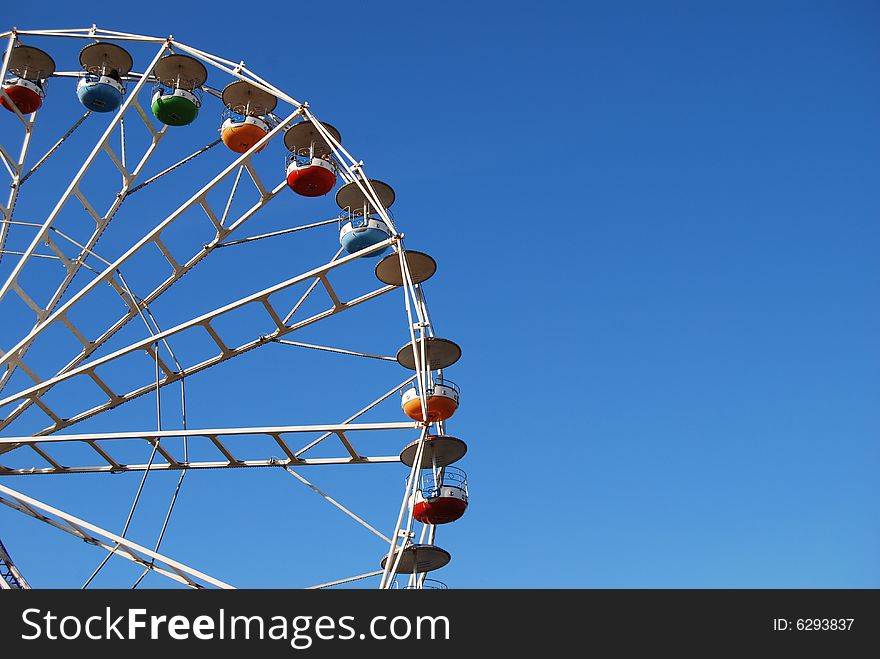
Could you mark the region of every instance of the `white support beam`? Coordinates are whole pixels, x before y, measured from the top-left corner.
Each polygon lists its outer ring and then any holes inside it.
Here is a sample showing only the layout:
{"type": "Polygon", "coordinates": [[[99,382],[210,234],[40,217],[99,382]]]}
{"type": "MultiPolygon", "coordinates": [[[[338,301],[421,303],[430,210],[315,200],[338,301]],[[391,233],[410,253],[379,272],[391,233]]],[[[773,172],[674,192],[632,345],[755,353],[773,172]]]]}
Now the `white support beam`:
{"type": "Polygon", "coordinates": [[[391,543],[390,539],[371,525],[327,494],[288,466],[285,470],[313,491],[354,520],[376,535],[386,543],[391,543]]]}
{"type": "MultiPolygon", "coordinates": [[[[24,401],[0,423],[1,430],[21,414],[31,403],[35,403],[54,386],[71,378],[93,372],[100,367],[132,353],[152,350],[152,345],[197,326],[201,326],[222,315],[251,304],[265,305],[270,296],[310,279],[320,279],[333,270],[351,263],[362,255],[363,251],[328,263],[303,274],[280,283],[191,320],[55,376],[0,400],[0,407],[18,401],[24,401]]],[[[266,333],[253,340],[225,352],[220,350],[218,354],[183,370],[176,372],[167,371],[160,384],[160,387],[206,369],[309,325],[344,311],[389,292],[397,287],[388,285],[304,319],[266,333]]],[[[36,434],[43,435],[51,433],[107,410],[154,390],[156,382],[149,383],[123,394],[118,394],[99,406],[62,420],[54,418],[56,424],[36,434]]],[[[395,242],[396,238],[390,238],[371,247],[370,251],[379,251],[395,242]]],[[[66,311],[66,305],[53,315],[58,319],[61,313],[66,311]]],[[[89,376],[89,382],[93,382],[93,377],[89,376]]]]}
{"type": "Polygon", "coordinates": [[[392,456],[362,456],[356,460],[347,457],[301,458],[296,460],[273,458],[258,460],[242,460],[231,463],[227,460],[219,461],[162,462],[126,464],[121,464],[117,467],[102,464],[98,465],[38,467],[16,468],[0,466],[0,476],[18,476],[76,474],[111,473],[142,472],[147,470],[151,472],[160,471],[235,469],[239,468],[336,466],[344,465],[389,464],[400,464],[399,455],[392,456]]]}
{"type": "Polygon", "coordinates": [[[235,587],[122,537],[0,484],[0,503],[59,529],[72,534],[90,544],[98,546],[180,583],[197,588],[211,586],[223,589],[231,589],[235,587]]]}
{"type": "MultiPolygon", "coordinates": [[[[67,236],[56,227],[50,218],[45,223],[38,225],[40,228],[32,247],[42,235],[42,243],[49,238],[49,231],[55,231],[80,248],[76,256],[67,260],[69,264],[63,278],[57,285],[46,306],[46,313],[54,310],[85,262],[87,257],[94,254],[93,250],[125,200],[131,185],[140,175],[166,133],[167,126],[163,126],[161,130],[155,131],[152,140],[145,150],[139,161],[117,193],[109,209],[102,216],[93,208],[79,188],[78,182],[87,171],[87,167],[81,172],[70,194],[78,199],[86,211],[95,220],[95,225],[86,243],[81,245],[67,236]]],[[[28,260],[40,256],[30,247],[22,256],[14,271],[8,281],[17,281],[28,260]]],[[[118,118],[120,123],[125,112],[133,107],[142,113],[142,108],[133,95],[119,111],[118,118]]],[[[15,370],[14,364],[0,378],[0,392],[5,387],[15,370]]],[[[33,343],[32,339],[20,346],[16,353],[21,361],[33,343]]],[[[31,330],[31,334],[38,328],[47,315],[39,313],[37,319],[31,330]]],[[[99,347],[90,342],[82,353],[87,355],[99,347]]],[[[104,145],[108,146],[109,134],[104,137],[104,145]]]]}
{"type": "Polygon", "coordinates": [[[365,579],[368,578],[381,575],[383,571],[381,570],[371,572],[358,575],[351,577],[345,578],[306,588],[307,589],[321,589],[343,584],[365,579]]]}
{"type": "Polygon", "coordinates": [[[254,435],[282,435],[295,433],[344,432],[420,429],[421,424],[414,421],[402,422],[368,423],[355,424],[351,423],[254,427],[197,429],[161,430],[133,431],[113,433],[85,433],[42,436],[0,437],[0,454],[7,452],[10,446],[15,447],[23,443],[42,444],[50,444],[68,442],[97,441],[111,441],[133,439],[139,440],[192,437],[224,437],[254,435]]]}
{"type": "MultiPolygon", "coordinates": [[[[15,356],[20,359],[38,337],[63,314],[67,312],[93,290],[113,277],[117,271],[144,248],[156,243],[162,232],[182,216],[192,207],[202,204],[207,193],[241,165],[247,163],[260,148],[284,129],[300,113],[296,110],[267,134],[248,152],[239,156],[219,174],[144,236],[133,246],[56,310],[36,324],[30,332],[0,358],[0,365],[7,363],[15,356]]],[[[214,247],[205,247],[180,268],[176,270],[145,299],[148,305],[204,258],[214,247]]],[[[262,197],[249,209],[222,235],[216,234],[210,244],[215,245],[226,235],[245,222],[286,187],[286,182],[282,182],[267,195],[262,197]]],[[[34,239],[29,250],[33,251],[66,201],[76,193],[79,180],[88,168],[87,162],[34,239]]],[[[94,341],[90,351],[85,350],[70,363],[78,364],[136,315],[130,310],[126,315],[94,341]]],[[[26,259],[23,256],[0,291],[0,301],[9,288],[13,287],[26,259]]],[[[60,300],[60,294],[58,300],[54,299],[47,311],[53,309],[60,300]]],[[[109,128],[103,139],[105,142],[109,134],[109,128]]],[[[8,379],[11,374],[8,370],[4,377],[8,379]]],[[[133,102],[133,95],[125,103],[133,102]]],[[[114,205],[121,203],[122,196],[114,205]]]]}
{"type": "Polygon", "coordinates": [[[0,438],[0,455],[18,458],[17,462],[31,450],[51,466],[14,466],[0,465],[0,475],[33,475],[87,473],[110,473],[159,470],[202,469],[280,466],[324,466],[328,465],[392,463],[399,462],[399,456],[365,456],[352,454],[342,457],[301,458],[293,453],[285,441],[287,435],[323,433],[334,434],[379,431],[418,430],[421,424],[414,422],[392,422],[388,423],[356,423],[238,428],[196,429],[109,433],[94,433],[62,435],[9,437],[0,438]],[[281,446],[286,458],[267,455],[258,459],[245,460],[237,457],[222,440],[232,438],[249,438],[268,437],[281,446]],[[225,460],[186,460],[184,455],[177,455],[166,441],[177,438],[201,439],[212,444],[222,453],[225,460]],[[151,447],[155,446],[166,462],[140,463],[128,463],[114,455],[115,447],[120,444],[131,445],[145,442],[151,447]],[[69,451],[65,456],[65,465],[52,457],[53,446],[82,445],[89,449],[75,455],[69,451]],[[95,452],[103,459],[100,465],[92,465],[86,458],[94,458],[95,452]]]}
{"type": "MultiPolygon", "coordinates": [[[[138,93],[146,80],[140,80],[126,97],[121,107],[81,166],[47,218],[27,249],[27,253],[33,253],[42,242],[46,234],[71,196],[78,193],[80,183],[98,156],[106,146],[111,135],[121,120],[124,114],[135,100],[138,93]]],[[[0,288],[0,301],[4,298],[20,274],[22,269],[27,261],[27,257],[22,257],[16,265],[6,282],[0,288]]],[[[166,51],[166,46],[163,45],[156,54],[149,67],[151,69],[166,51]]]]}
{"type": "MultiPolygon", "coordinates": [[[[397,391],[414,380],[416,376],[411,376],[379,397],[345,420],[341,425],[348,429],[361,426],[364,424],[352,424],[353,421],[375,407],[395,393],[397,391]]],[[[322,432],[323,434],[295,453],[296,458],[300,458],[302,454],[312,449],[331,436],[335,434],[338,428],[332,428],[322,432]]],[[[420,428],[421,424],[414,422],[410,428],[420,428]]]]}

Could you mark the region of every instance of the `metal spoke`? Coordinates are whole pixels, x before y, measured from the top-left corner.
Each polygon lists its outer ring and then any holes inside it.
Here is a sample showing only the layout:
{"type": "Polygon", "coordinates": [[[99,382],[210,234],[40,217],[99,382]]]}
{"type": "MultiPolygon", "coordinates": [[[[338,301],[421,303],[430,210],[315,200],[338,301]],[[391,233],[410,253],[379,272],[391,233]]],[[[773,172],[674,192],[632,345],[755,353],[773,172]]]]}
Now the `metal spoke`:
{"type": "Polygon", "coordinates": [[[91,544],[102,547],[112,552],[117,548],[125,550],[115,554],[144,566],[151,566],[151,570],[191,587],[203,587],[207,585],[225,589],[229,589],[234,587],[226,583],[119,536],[7,487],[0,484],[0,503],[64,531],[71,533],[91,544]]]}
{"type": "MultiPolygon", "coordinates": [[[[291,452],[286,442],[287,435],[325,433],[329,436],[338,433],[353,433],[373,431],[394,431],[415,430],[421,425],[414,422],[348,423],[343,424],[203,429],[189,429],[133,432],[77,434],[65,435],[60,434],[37,437],[0,437],[0,455],[4,455],[4,463],[11,455],[24,456],[23,449],[31,449],[49,463],[51,467],[12,467],[0,464],[0,475],[27,475],[135,472],[149,470],[209,469],[278,466],[312,466],[346,464],[399,463],[399,456],[359,456],[302,458],[291,452]],[[259,459],[243,459],[229,452],[223,461],[211,460],[190,461],[186,455],[175,456],[168,448],[159,445],[162,440],[177,438],[219,442],[229,451],[222,438],[245,438],[249,436],[268,437],[280,445],[287,455],[286,459],[270,456],[259,459]],[[103,452],[101,465],[80,462],[65,464],[53,459],[51,453],[54,446],[67,444],[72,445],[84,443],[92,448],[99,442],[103,452]],[[157,460],[152,463],[128,463],[114,455],[114,446],[118,444],[138,444],[147,443],[163,457],[164,461],[157,460]]],[[[93,451],[84,453],[82,457],[95,455],[93,451]]]]}
{"type": "MultiPolygon", "coordinates": [[[[271,333],[261,334],[255,339],[228,350],[181,371],[172,371],[165,366],[166,374],[161,381],[162,386],[206,369],[307,326],[385,294],[396,288],[389,285],[330,308],[300,321],[278,327],[271,333]]],[[[0,423],[0,428],[7,426],[29,406],[58,384],[74,377],[92,372],[104,365],[134,352],[144,351],[153,356],[149,346],[154,340],[150,337],[51,378],[0,400],[0,407],[23,399],[21,404],[0,423]]],[[[332,262],[186,322],[156,335],[156,340],[162,340],[196,327],[201,327],[218,317],[248,305],[257,304],[265,307],[271,296],[304,281],[326,277],[328,272],[352,262],[359,255],[355,254],[332,262]]],[[[107,402],[66,419],[54,414],[52,426],[40,431],[36,435],[49,434],[136,398],[152,390],[152,384],[110,397],[107,402]]],[[[372,247],[371,250],[379,250],[391,244],[395,239],[391,238],[372,247]]]]}

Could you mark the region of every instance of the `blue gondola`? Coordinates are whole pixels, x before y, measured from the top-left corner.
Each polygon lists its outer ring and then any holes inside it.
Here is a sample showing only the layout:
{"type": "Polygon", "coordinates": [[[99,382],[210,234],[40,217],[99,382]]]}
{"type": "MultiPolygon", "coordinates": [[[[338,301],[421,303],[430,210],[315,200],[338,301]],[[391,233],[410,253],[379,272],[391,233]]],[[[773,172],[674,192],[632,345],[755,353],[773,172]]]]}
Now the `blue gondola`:
{"type": "Polygon", "coordinates": [[[124,79],[132,67],[132,56],[122,47],[111,43],[97,42],[87,45],[80,53],[80,62],[84,70],[77,85],[77,96],[82,105],[90,111],[104,113],[113,112],[121,106],[125,92],[124,79]]]}

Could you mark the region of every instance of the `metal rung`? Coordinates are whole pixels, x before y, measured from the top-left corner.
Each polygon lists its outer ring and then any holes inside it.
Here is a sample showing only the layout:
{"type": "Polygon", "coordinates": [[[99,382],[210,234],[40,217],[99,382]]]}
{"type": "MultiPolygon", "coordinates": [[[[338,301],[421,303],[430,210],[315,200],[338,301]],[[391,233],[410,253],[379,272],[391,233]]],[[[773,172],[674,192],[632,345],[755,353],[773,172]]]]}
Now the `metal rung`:
{"type": "Polygon", "coordinates": [[[121,469],[121,465],[118,463],[108,454],[94,441],[85,441],[90,446],[105,460],[115,469],[121,469]]]}
{"type": "Polygon", "coordinates": [[[222,453],[228,460],[230,464],[237,464],[241,462],[233,456],[228,450],[223,443],[218,440],[216,436],[208,435],[210,440],[222,453]]]}
{"type": "Polygon", "coordinates": [[[202,197],[198,202],[217,231],[217,235],[216,239],[219,240],[224,235],[228,233],[228,230],[220,223],[205,197],[202,197]]]}
{"type": "Polygon", "coordinates": [[[139,307],[125,288],[117,281],[115,277],[112,276],[108,278],[108,282],[113,289],[122,299],[126,306],[130,309],[129,314],[129,318],[136,314],[139,307]]]}
{"type": "Polygon", "coordinates": [[[330,284],[328,279],[323,273],[320,277],[320,280],[332,301],[334,306],[334,308],[338,309],[344,306],[338,297],[335,291],[330,284]]]}
{"type": "Polygon", "coordinates": [[[81,203],[87,212],[94,220],[99,225],[105,218],[97,213],[97,212],[77,186],[74,190],[74,194],[81,203]]]}
{"type": "Polygon", "coordinates": [[[170,569],[179,576],[189,585],[193,588],[203,588],[182,571],[170,565],[170,569]]]}
{"type": "Polygon", "coordinates": [[[295,463],[299,462],[299,460],[284,441],[280,435],[281,434],[274,433],[270,434],[275,441],[281,448],[290,460],[295,463]]]}
{"type": "Polygon", "coordinates": [[[36,375],[36,373],[25,364],[20,358],[15,360],[12,363],[16,364],[22,371],[36,383],[39,384],[44,381],[36,375]]]}
{"type": "Polygon", "coordinates": [[[173,257],[165,244],[161,240],[157,234],[153,241],[171,266],[174,272],[177,274],[183,269],[176,261],[173,257]]]}
{"type": "Polygon", "coordinates": [[[0,158],[1,156],[7,169],[12,179],[16,179],[18,175],[20,175],[21,170],[18,165],[18,164],[0,143],[0,158]]]}
{"type": "Polygon", "coordinates": [[[175,467],[180,466],[180,462],[170,455],[161,444],[161,439],[157,438],[145,438],[149,443],[156,448],[156,451],[162,455],[170,466],[175,467]]]}
{"type": "Polygon", "coordinates": [[[124,545],[117,544],[117,549],[120,549],[126,552],[134,562],[143,565],[149,563],[142,558],[130,548],[124,545]]]}
{"type": "Polygon", "coordinates": [[[212,339],[218,346],[223,354],[228,354],[232,352],[230,348],[224,343],[215,329],[211,325],[210,320],[200,324],[206,331],[212,339]]]}
{"type": "Polygon", "coordinates": [[[121,163],[108,141],[104,143],[103,148],[122,175],[123,179],[126,184],[130,181],[131,175],[121,163]]]}
{"type": "Polygon", "coordinates": [[[57,257],[68,271],[72,270],[76,267],[73,263],[60,248],[54,240],[53,241],[47,232],[44,241],[49,248],[57,257]]]}
{"type": "Polygon", "coordinates": [[[273,306],[270,304],[268,297],[260,300],[266,310],[272,319],[279,331],[284,331],[286,328],[283,321],[277,313],[273,306]]]}
{"type": "Polygon", "coordinates": [[[56,461],[47,453],[40,447],[36,444],[26,444],[32,449],[39,455],[56,469],[63,470],[64,468],[61,464],[56,461]]]}
{"type": "Polygon", "coordinates": [[[59,318],[64,325],[80,342],[84,347],[88,347],[91,345],[89,341],[75,326],[70,320],[66,314],[59,316],[59,318]]]}
{"type": "Polygon", "coordinates": [[[258,176],[255,171],[250,160],[246,162],[245,167],[258,190],[262,199],[266,199],[269,195],[269,194],[258,176]]]}
{"type": "Polygon", "coordinates": [[[39,398],[40,394],[32,397],[31,399],[45,414],[51,418],[56,425],[61,424],[63,421],[61,417],[60,417],[39,398]]]}
{"type": "Polygon", "coordinates": [[[343,431],[334,432],[338,437],[345,448],[354,459],[358,459],[361,457],[354,448],[348,439],[343,431]]]}
{"type": "Polygon", "coordinates": [[[30,296],[25,293],[16,280],[12,283],[11,287],[14,291],[37,316],[42,321],[46,316],[47,310],[39,306],[30,296]]]}
{"type": "MultiPolygon", "coordinates": [[[[104,546],[98,540],[88,533],[78,525],[70,521],[65,521],[65,525],[71,529],[71,533],[78,536],[84,541],[94,546],[104,546]]],[[[40,513],[32,515],[40,520],[51,524],[52,523],[49,517],[45,516],[40,513]]]]}
{"type": "Polygon", "coordinates": [[[166,374],[166,378],[173,378],[179,374],[168,366],[157,353],[153,348],[151,344],[144,348],[144,350],[153,361],[157,361],[161,370],[166,374]]]}
{"type": "Polygon", "coordinates": [[[93,369],[85,372],[104,392],[109,397],[110,401],[118,401],[122,400],[122,397],[111,389],[97,374],[93,369]]]}
{"type": "Polygon", "coordinates": [[[153,137],[153,141],[156,141],[157,137],[160,133],[154,127],[151,119],[140,105],[135,98],[131,103],[130,107],[134,107],[153,137]]]}

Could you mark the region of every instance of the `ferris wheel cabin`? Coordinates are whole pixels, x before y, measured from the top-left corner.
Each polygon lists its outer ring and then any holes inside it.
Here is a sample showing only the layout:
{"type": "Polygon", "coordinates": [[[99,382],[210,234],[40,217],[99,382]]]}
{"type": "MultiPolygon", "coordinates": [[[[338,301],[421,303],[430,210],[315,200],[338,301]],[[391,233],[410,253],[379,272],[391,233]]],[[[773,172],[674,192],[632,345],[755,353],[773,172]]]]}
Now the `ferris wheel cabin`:
{"type": "Polygon", "coordinates": [[[464,471],[456,467],[448,467],[440,469],[431,469],[422,474],[418,487],[411,503],[414,518],[421,523],[433,525],[450,523],[458,520],[463,516],[468,506],[467,477],[464,471]]]}
{"type": "Polygon", "coordinates": [[[92,112],[113,112],[121,105],[125,91],[122,78],[130,72],[133,62],[131,55],[122,47],[113,43],[97,42],[88,45],[82,49],[79,57],[83,72],[77,85],[77,95],[82,105],[92,112]]]}
{"type": "Polygon", "coordinates": [[[277,100],[273,95],[243,80],[236,80],[225,87],[222,93],[222,100],[226,108],[223,115],[224,120],[220,129],[222,142],[233,152],[245,153],[269,133],[269,124],[264,117],[276,108],[277,100]]]}
{"type": "Polygon", "coordinates": [[[22,114],[29,114],[37,111],[42,105],[45,95],[45,80],[55,72],[55,63],[51,56],[39,49],[31,46],[19,45],[14,47],[11,51],[7,69],[10,77],[2,83],[2,89],[4,93],[0,96],[0,104],[12,113],[16,109],[22,114]]]}
{"type": "MultiPolygon", "coordinates": [[[[338,205],[343,211],[343,215],[340,219],[340,243],[347,253],[353,254],[384,241],[391,236],[391,230],[379,214],[375,203],[364,191],[362,187],[366,189],[372,188],[379,203],[386,211],[395,201],[394,189],[386,183],[372,179],[366,181],[354,181],[345,185],[337,191],[336,200],[338,205]]],[[[376,257],[386,252],[388,247],[364,255],[368,257],[376,257]]]]}
{"type": "MultiPolygon", "coordinates": [[[[451,381],[438,378],[426,387],[426,396],[427,418],[429,422],[445,421],[453,416],[459,405],[460,397],[459,387],[451,381]]],[[[413,386],[402,392],[402,409],[409,418],[421,422],[425,421],[423,413],[420,395],[417,387],[413,386]]]]}
{"type": "MultiPolygon", "coordinates": [[[[285,132],[284,143],[289,151],[286,169],[287,184],[295,193],[308,197],[322,196],[330,192],[336,184],[337,170],[331,155],[332,149],[319,129],[310,120],[295,124],[285,132]]],[[[322,122],[322,126],[337,142],[342,143],[339,131],[329,124],[322,122]]]]}
{"type": "Polygon", "coordinates": [[[162,123],[169,126],[183,126],[191,124],[197,118],[201,104],[201,89],[208,77],[207,68],[195,58],[181,54],[172,54],[162,57],[154,68],[153,73],[157,81],[152,95],[151,108],[153,115],[162,123]]]}
{"type": "MultiPolygon", "coordinates": [[[[409,504],[413,511],[413,517],[424,524],[441,524],[453,522],[462,517],[468,505],[467,477],[464,471],[451,465],[463,458],[467,451],[467,444],[459,438],[446,435],[430,435],[425,438],[421,451],[421,460],[418,466],[423,471],[416,491],[409,504]]],[[[412,442],[403,449],[400,455],[401,462],[408,467],[413,467],[419,451],[420,439],[412,442]]]]}

